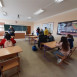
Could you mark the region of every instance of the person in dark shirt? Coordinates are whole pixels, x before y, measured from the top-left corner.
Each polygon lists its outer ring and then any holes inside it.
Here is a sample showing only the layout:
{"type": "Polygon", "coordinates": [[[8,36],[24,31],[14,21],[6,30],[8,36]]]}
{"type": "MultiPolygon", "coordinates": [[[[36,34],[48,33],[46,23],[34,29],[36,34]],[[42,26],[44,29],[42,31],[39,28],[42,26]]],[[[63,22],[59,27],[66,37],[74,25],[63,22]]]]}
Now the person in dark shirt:
{"type": "Polygon", "coordinates": [[[70,49],[74,48],[73,47],[73,43],[74,39],[72,35],[68,34],[67,37],[68,41],[70,44],[70,49]]]}
{"type": "Polygon", "coordinates": [[[37,36],[38,36],[40,32],[40,28],[38,27],[36,31],[37,32],[37,36]]]}
{"type": "Polygon", "coordinates": [[[45,35],[44,34],[44,33],[43,29],[40,30],[41,34],[45,35]]]}
{"type": "Polygon", "coordinates": [[[51,32],[50,34],[49,32],[48,38],[48,42],[55,41],[54,37],[51,32]]]}
{"type": "Polygon", "coordinates": [[[47,36],[46,36],[41,32],[40,31],[38,43],[38,47],[40,48],[40,44],[44,42],[47,42],[47,36]]]}
{"type": "Polygon", "coordinates": [[[15,32],[14,34],[15,31],[13,27],[11,25],[8,31],[8,32],[11,36],[15,36],[15,32]]]}

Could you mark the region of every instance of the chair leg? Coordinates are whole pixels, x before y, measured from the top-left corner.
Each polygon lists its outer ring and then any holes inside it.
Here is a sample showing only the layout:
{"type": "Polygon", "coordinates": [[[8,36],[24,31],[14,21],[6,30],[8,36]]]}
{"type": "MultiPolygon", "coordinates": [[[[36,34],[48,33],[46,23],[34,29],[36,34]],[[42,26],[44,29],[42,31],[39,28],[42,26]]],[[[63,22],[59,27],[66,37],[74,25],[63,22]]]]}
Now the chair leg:
{"type": "Polygon", "coordinates": [[[20,66],[18,66],[17,69],[18,77],[21,75],[19,75],[20,71],[20,66]]]}
{"type": "Polygon", "coordinates": [[[2,77],[4,77],[4,75],[2,71],[1,73],[2,77]]]}

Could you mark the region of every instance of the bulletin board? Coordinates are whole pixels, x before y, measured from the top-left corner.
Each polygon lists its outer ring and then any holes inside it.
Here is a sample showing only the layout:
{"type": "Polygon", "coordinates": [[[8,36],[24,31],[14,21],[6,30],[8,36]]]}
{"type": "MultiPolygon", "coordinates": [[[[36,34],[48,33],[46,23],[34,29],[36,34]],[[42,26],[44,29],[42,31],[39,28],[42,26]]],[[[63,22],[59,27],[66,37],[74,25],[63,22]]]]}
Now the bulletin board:
{"type": "Polygon", "coordinates": [[[70,34],[76,36],[77,36],[77,20],[72,21],[60,22],[58,24],[57,34],[60,35],[65,35],[70,34]]]}

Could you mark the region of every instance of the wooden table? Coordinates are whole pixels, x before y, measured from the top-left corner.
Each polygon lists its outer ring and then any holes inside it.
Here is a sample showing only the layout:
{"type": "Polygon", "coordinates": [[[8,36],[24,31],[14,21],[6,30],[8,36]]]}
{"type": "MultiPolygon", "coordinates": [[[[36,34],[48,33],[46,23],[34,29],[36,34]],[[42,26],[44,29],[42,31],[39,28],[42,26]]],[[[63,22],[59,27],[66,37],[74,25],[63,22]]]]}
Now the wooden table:
{"type": "Polygon", "coordinates": [[[21,52],[22,52],[22,51],[21,47],[17,46],[13,46],[13,47],[1,48],[0,51],[0,60],[6,57],[8,57],[8,58],[17,54],[21,52]]]}
{"type": "Polygon", "coordinates": [[[34,38],[34,45],[35,45],[37,41],[38,43],[38,38],[34,38]]]}
{"type": "Polygon", "coordinates": [[[38,38],[38,36],[29,36],[29,43],[35,40],[34,39],[34,38],[38,38]]]}
{"type": "Polygon", "coordinates": [[[44,57],[46,52],[46,47],[50,48],[51,49],[56,48],[56,41],[51,42],[43,43],[41,44],[44,45],[44,57]]]}
{"type": "Polygon", "coordinates": [[[34,36],[31,34],[26,34],[25,37],[25,41],[26,39],[27,38],[30,36],[34,36]]]}

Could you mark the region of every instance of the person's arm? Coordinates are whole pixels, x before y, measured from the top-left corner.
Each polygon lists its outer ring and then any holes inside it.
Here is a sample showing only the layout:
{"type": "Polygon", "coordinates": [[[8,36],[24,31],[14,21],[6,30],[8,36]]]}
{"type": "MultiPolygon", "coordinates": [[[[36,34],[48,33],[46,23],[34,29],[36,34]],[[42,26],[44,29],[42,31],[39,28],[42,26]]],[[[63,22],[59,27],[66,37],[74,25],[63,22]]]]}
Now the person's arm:
{"type": "Polygon", "coordinates": [[[4,44],[6,40],[4,39],[2,39],[0,43],[0,46],[4,46],[4,44]]]}
{"type": "Polygon", "coordinates": [[[15,44],[17,42],[13,39],[15,38],[11,38],[12,43],[15,44]]]}
{"type": "Polygon", "coordinates": [[[8,31],[9,35],[10,33],[10,28],[8,31]]]}
{"type": "Polygon", "coordinates": [[[15,32],[14,28],[13,27],[13,32],[15,32]]]}
{"type": "Polygon", "coordinates": [[[52,35],[52,40],[55,41],[54,37],[52,35]]]}
{"type": "Polygon", "coordinates": [[[57,48],[58,47],[62,46],[62,42],[58,43],[56,43],[57,48]]]}

